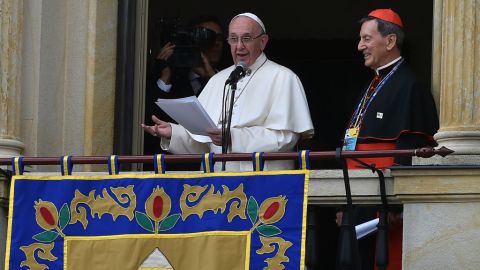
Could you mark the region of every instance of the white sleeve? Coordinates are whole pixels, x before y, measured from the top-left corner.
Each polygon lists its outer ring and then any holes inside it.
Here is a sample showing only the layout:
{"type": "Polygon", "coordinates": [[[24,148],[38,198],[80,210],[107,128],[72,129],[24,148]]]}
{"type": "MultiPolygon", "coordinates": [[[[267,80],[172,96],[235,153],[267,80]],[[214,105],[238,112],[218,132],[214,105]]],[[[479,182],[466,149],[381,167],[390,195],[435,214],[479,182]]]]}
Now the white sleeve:
{"type": "Polygon", "coordinates": [[[157,85],[160,89],[161,90],[167,93],[169,93],[172,87],[172,85],[170,84],[166,84],[163,80],[159,79],[157,81],[157,85]]]}
{"type": "Polygon", "coordinates": [[[171,124],[172,128],[172,134],[171,139],[162,138],[160,144],[162,149],[170,152],[176,154],[198,154],[211,152],[209,148],[208,143],[201,143],[192,139],[192,137],[186,132],[185,128],[180,125],[175,124],[171,124]]]}
{"type": "Polygon", "coordinates": [[[277,130],[269,129],[259,126],[252,126],[254,127],[231,128],[232,152],[235,153],[269,152],[285,152],[292,151],[300,138],[300,134],[287,130],[277,130]]]}

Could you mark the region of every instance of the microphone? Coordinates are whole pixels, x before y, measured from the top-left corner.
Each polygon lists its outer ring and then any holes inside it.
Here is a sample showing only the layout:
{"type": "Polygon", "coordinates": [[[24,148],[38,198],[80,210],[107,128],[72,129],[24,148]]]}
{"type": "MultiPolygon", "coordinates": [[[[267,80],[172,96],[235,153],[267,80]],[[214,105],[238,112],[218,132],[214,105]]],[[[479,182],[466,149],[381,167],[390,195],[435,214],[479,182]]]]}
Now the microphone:
{"type": "Polygon", "coordinates": [[[247,67],[247,65],[243,62],[239,62],[231,73],[225,84],[231,84],[236,83],[242,78],[246,75],[247,67]]]}

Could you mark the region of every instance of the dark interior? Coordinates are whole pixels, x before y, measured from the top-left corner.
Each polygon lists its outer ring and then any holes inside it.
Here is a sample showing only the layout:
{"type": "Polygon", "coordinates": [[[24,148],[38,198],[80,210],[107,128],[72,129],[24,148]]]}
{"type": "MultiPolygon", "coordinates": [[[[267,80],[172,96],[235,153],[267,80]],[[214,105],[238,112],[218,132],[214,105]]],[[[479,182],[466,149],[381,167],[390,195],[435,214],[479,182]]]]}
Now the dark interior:
{"type": "MultiPolygon", "coordinates": [[[[403,50],[403,55],[421,81],[430,86],[431,72],[433,1],[354,0],[313,2],[309,1],[291,2],[275,2],[275,8],[270,7],[271,3],[259,1],[245,1],[241,3],[216,1],[203,2],[185,0],[176,2],[160,1],[150,1],[149,10],[149,60],[153,59],[158,48],[155,38],[159,36],[158,22],[163,19],[177,19],[187,22],[191,17],[201,14],[215,14],[223,23],[226,34],[230,18],[239,13],[247,11],[252,12],[259,16],[266,26],[270,39],[266,49],[266,54],[270,59],[290,68],[300,77],[306,92],[315,129],[315,137],[311,140],[302,142],[299,147],[313,151],[332,150],[340,146],[346,124],[357,99],[372,76],[372,71],[363,66],[363,58],[357,50],[359,26],[358,20],[372,10],[378,8],[392,8],[400,14],[405,25],[406,41],[403,50]]],[[[150,136],[145,136],[145,154],[159,153],[157,139],[150,136]]],[[[145,121],[150,123],[151,106],[155,106],[151,88],[147,89],[145,121]]],[[[313,168],[337,168],[336,164],[331,161],[312,162],[313,168]]],[[[225,46],[225,67],[232,64],[228,44],[225,46]]]]}

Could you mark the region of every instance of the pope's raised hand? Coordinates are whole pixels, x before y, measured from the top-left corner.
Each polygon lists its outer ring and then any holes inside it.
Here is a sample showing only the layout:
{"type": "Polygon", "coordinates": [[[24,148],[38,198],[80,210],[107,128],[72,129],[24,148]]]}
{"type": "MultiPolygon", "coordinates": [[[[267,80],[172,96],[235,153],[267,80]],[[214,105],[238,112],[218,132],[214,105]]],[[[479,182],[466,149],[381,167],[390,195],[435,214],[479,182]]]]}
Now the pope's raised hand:
{"type": "Polygon", "coordinates": [[[169,139],[171,138],[172,132],[171,124],[168,122],[163,121],[156,117],[156,116],[152,115],[152,120],[154,124],[155,125],[146,125],[142,123],[141,125],[145,132],[146,132],[153,136],[162,137],[169,139]]]}

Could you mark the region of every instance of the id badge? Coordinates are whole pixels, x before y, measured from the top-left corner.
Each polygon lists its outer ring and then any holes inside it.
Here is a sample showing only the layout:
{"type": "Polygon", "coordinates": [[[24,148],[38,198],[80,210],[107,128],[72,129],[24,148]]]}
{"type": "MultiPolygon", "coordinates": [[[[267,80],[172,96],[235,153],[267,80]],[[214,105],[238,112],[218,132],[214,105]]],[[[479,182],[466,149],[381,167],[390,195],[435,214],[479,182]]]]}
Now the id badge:
{"type": "Polygon", "coordinates": [[[345,134],[343,147],[342,148],[343,151],[354,151],[356,146],[359,130],[359,128],[351,128],[347,129],[345,134]]]}

